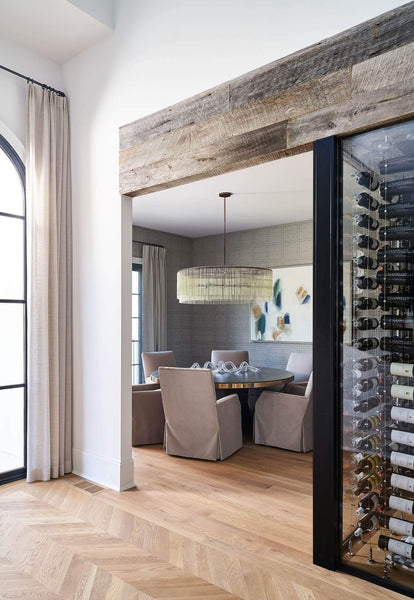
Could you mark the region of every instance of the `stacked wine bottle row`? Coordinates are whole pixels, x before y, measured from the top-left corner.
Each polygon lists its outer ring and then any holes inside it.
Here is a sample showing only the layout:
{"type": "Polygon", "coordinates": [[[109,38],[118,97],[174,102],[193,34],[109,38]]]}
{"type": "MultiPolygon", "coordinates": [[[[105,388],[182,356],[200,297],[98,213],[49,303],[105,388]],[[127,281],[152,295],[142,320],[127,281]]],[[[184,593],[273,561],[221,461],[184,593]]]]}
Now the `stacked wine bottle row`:
{"type": "MultiPolygon", "coordinates": [[[[353,221],[352,336],[351,360],[345,361],[343,375],[344,397],[351,401],[352,413],[347,439],[351,453],[348,475],[344,472],[344,480],[353,497],[357,497],[353,532],[349,539],[348,550],[359,540],[372,539],[371,533],[380,530],[375,539],[376,547],[386,551],[384,562],[414,570],[414,316],[414,178],[404,176],[405,169],[413,169],[412,161],[399,157],[379,162],[379,173],[375,175],[368,171],[356,172],[356,179],[361,191],[354,195],[353,221]],[[391,181],[387,181],[390,172],[394,174],[391,181]]],[[[344,422],[349,420],[345,413],[344,422]]]]}

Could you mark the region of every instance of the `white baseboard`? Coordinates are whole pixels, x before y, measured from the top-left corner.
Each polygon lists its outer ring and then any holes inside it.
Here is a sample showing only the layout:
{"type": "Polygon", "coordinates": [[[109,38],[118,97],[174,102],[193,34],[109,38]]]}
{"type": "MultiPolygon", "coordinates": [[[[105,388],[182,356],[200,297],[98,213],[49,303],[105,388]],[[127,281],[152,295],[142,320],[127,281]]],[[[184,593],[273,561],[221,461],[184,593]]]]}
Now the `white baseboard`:
{"type": "Polygon", "coordinates": [[[86,479],[117,491],[123,491],[135,487],[134,478],[134,464],[132,458],[123,461],[119,461],[112,459],[79,449],[73,448],[72,452],[73,460],[73,467],[72,472],[86,479]]]}

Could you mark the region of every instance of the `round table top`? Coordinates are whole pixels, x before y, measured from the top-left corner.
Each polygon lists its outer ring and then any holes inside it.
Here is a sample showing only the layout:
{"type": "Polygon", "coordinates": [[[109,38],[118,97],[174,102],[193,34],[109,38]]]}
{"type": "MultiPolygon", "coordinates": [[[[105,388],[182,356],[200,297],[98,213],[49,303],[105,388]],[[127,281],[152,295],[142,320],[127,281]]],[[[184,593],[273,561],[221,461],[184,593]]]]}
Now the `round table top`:
{"type": "MultiPolygon", "coordinates": [[[[282,385],[293,381],[294,375],[292,372],[280,369],[263,367],[256,371],[251,371],[236,373],[213,373],[214,384],[217,389],[235,389],[258,388],[282,385]]],[[[155,382],[159,383],[159,375],[158,371],[151,372],[151,379],[155,382]]]]}

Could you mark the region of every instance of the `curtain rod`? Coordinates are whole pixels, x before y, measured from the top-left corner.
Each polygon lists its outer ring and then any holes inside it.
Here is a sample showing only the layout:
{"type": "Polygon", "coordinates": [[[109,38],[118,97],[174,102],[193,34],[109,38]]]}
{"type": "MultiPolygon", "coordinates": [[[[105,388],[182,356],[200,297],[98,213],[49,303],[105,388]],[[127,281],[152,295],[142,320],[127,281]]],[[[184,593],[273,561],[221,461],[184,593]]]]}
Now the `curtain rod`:
{"type": "Polygon", "coordinates": [[[64,92],[57,90],[54,88],[46,84],[40,82],[11,69],[3,65],[0,65],[0,69],[10,73],[19,77],[26,80],[29,84],[29,82],[35,84],[55,93],[59,96],[64,97],[66,96],[64,92]]]}
{"type": "Polygon", "coordinates": [[[165,246],[158,244],[147,242],[145,242],[137,240],[132,240],[133,243],[139,244],[152,246],[156,247],[165,248],[165,246]]]}

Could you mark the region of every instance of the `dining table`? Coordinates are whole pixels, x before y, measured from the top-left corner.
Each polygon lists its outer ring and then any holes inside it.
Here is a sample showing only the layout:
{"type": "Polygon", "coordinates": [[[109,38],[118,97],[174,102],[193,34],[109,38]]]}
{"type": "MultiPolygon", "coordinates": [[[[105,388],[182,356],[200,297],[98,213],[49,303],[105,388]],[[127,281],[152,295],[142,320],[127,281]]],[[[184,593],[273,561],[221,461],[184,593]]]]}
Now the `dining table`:
{"type": "MultiPolygon", "coordinates": [[[[239,372],[213,372],[213,378],[216,389],[240,389],[263,388],[284,385],[294,380],[294,374],[286,370],[267,367],[260,367],[256,371],[249,369],[239,372]]],[[[151,379],[155,384],[160,382],[159,374],[158,370],[151,373],[151,379]]]]}

